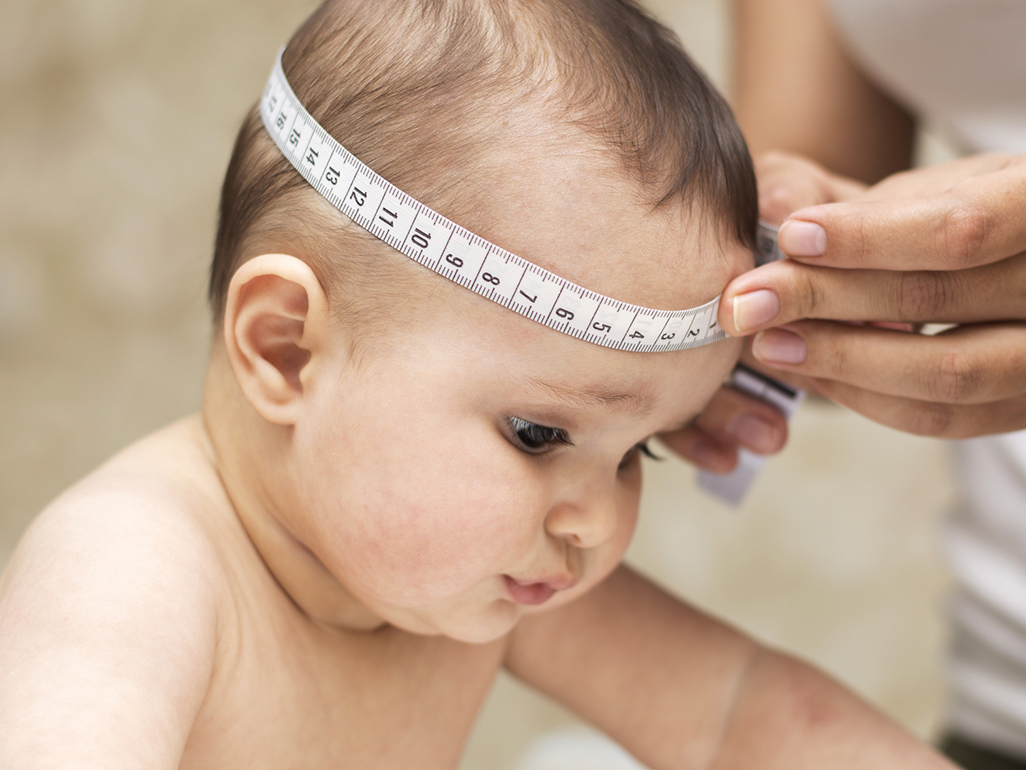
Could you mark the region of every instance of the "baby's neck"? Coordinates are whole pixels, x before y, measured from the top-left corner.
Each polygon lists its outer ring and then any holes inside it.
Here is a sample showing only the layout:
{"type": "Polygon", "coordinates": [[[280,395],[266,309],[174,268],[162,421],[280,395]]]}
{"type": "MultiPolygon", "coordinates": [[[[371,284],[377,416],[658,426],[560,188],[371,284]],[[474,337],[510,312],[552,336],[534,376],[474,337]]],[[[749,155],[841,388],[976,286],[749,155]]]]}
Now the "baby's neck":
{"type": "Polygon", "coordinates": [[[325,625],[359,631],[373,630],[385,623],[361,603],[329,572],[313,552],[284,524],[280,509],[290,502],[276,492],[286,486],[280,477],[287,474],[286,450],[279,426],[267,426],[245,401],[230,371],[212,361],[204,390],[203,427],[210,454],[234,513],[270,574],[293,603],[313,621],[325,625]]]}

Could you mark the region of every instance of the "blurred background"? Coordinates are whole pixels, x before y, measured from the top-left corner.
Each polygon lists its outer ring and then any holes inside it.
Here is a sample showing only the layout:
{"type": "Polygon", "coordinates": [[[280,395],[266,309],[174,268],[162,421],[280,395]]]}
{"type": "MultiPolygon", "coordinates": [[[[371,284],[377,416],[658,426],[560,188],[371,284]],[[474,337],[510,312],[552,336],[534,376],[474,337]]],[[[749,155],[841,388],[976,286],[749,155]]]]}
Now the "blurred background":
{"type": "MultiPolygon", "coordinates": [[[[240,119],[260,94],[276,52],[316,3],[261,0],[146,2],[140,0],[5,0],[0,36],[0,403],[0,567],[35,514],[59,492],[129,442],[198,408],[210,328],[204,293],[221,179],[240,119]]],[[[768,464],[741,509],[731,510],[697,490],[693,470],[675,461],[648,464],[642,521],[629,560],[681,596],[769,643],[795,652],[822,666],[924,738],[931,738],[945,703],[939,668],[944,639],[938,612],[946,584],[937,549],[937,525],[952,494],[942,445],[891,432],[834,408],[807,403],[794,420],[788,451],[768,464]]],[[[461,770],[509,770],[534,736],[573,723],[573,717],[505,678],[499,682],[468,747],[461,770]]],[[[717,84],[728,89],[728,16],[723,0],[649,0],[647,5],[676,31],[717,84]]],[[[927,154],[945,151],[927,140],[927,154]]]]}

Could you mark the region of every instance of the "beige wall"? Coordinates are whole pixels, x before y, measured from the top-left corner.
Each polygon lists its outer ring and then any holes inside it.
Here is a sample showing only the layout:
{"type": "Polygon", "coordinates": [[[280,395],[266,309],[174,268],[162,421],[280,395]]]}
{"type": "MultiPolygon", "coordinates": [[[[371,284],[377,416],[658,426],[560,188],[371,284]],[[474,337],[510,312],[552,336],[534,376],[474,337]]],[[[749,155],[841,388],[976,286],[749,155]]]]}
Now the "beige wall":
{"type": "MultiPolygon", "coordinates": [[[[240,117],[259,94],[276,50],[313,3],[105,0],[82,2],[7,0],[0,32],[0,412],[0,564],[34,514],[60,490],[127,442],[197,407],[209,329],[203,295],[219,182],[240,117]]],[[[770,642],[799,652],[826,667],[922,735],[934,730],[943,701],[937,662],[943,639],[936,608],[945,582],[936,551],[936,517],[951,493],[939,446],[888,432],[837,410],[807,405],[796,420],[790,450],[766,468],[746,506],[735,513],[700,495],[689,470],[673,462],[650,466],[644,514],[630,560],[680,594],[770,642]]],[[[523,739],[568,717],[507,682],[500,683],[468,750],[464,770],[507,768],[523,739]]],[[[724,82],[724,17],[716,0],[652,0],[720,83],[724,82]]]]}

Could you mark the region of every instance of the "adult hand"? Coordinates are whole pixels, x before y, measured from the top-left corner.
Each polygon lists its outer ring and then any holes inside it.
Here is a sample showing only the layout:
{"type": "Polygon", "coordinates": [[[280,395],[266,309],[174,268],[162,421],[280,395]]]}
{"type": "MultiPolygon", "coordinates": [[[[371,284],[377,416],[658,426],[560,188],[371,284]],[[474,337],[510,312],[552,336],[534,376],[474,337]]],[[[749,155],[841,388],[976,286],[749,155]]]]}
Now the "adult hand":
{"type": "MultiPolygon", "coordinates": [[[[699,467],[717,473],[726,473],[733,470],[738,460],[738,449],[743,448],[758,454],[767,455],[780,451],[786,443],[788,432],[786,417],[763,401],[724,385],[695,421],[680,431],[659,435],[661,442],[678,455],[699,467]]],[[[759,184],[760,218],[777,224],[797,208],[815,204],[845,200],[865,193],[866,185],[830,173],[812,161],[788,153],[770,152],[757,159],[755,163],[759,184]]],[[[804,389],[812,389],[812,383],[802,378],[766,370],[746,352],[742,357],[745,364],[754,369],[761,369],[804,389]]]]}
{"type": "Polygon", "coordinates": [[[819,164],[805,157],[785,152],[770,151],[753,160],[758,182],[760,218],[777,226],[796,210],[816,205],[853,200],[867,193],[868,186],[861,182],[829,172],[819,164]]]}
{"type": "Polygon", "coordinates": [[[761,267],[734,280],[724,292],[719,321],[732,334],[753,334],[752,354],[765,365],[810,379],[819,392],[875,421],[912,433],[955,438],[1026,429],[1026,157],[987,155],[895,175],[861,195],[835,194],[842,202],[799,209],[782,224],[779,245],[793,259],[761,267]],[[954,328],[932,336],[840,323],[836,321],[876,321],[957,324],[954,328]]]}

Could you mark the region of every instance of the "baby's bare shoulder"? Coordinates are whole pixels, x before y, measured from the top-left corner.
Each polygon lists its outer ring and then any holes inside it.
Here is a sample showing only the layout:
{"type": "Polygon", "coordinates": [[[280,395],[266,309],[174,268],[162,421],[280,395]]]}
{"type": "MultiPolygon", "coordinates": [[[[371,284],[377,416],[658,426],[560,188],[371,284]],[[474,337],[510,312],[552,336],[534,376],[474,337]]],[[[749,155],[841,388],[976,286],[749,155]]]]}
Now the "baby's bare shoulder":
{"type": "Polygon", "coordinates": [[[155,753],[178,752],[204,696],[213,667],[224,578],[216,545],[196,508],[214,504],[191,462],[181,435],[161,433],[130,448],[62,495],[39,516],[23,537],[0,582],[0,724],[18,726],[0,736],[0,766],[36,767],[68,760],[109,767],[154,765],[155,753]]]}
{"type": "Polygon", "coordinates": [[[33,575],[59,585],[63,596],[86,590],[97,581],[113,580],[129,593],[144,587],[154,591],[171,582],[184,580],[197,585],[217,580],[219,560],[211,528],[203,520],[215,514],[221,490],[205,476],[198,451],[189,447],[188,434],[180,423],[134,444],[62,494],[37,517],[22,539],[0,583],[4,595],[17,587],[18,575],[45,567],[45,575],[33,575]]]}

